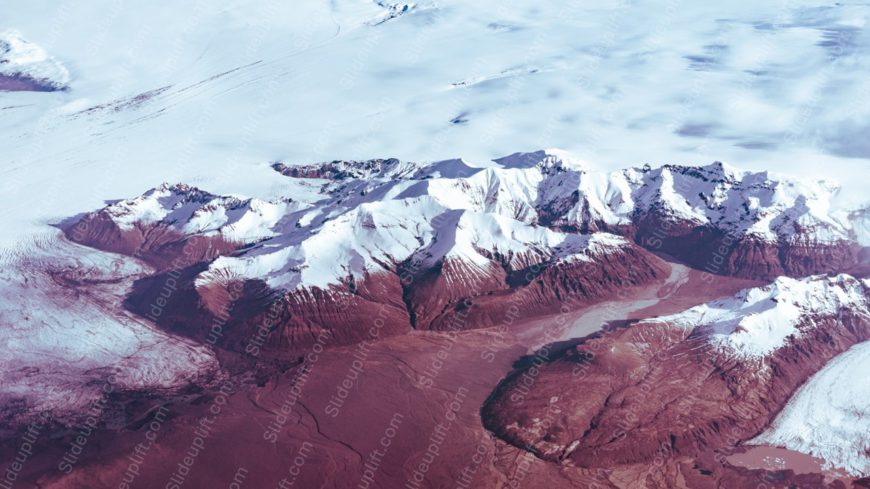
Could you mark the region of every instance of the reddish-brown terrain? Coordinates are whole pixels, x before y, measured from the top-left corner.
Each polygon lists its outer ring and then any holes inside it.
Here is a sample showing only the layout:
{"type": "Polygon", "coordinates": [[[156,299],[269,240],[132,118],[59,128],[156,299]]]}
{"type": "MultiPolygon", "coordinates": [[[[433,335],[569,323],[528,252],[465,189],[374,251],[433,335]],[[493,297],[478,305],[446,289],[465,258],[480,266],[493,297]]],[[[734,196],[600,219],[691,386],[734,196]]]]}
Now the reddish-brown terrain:
{"type": "Polygon", "coordinates": [[[652,251],[665,253],[676,256],[693,267],[718,274],[763,280],[772,280],[779,276],[800,277],[815,274],[840,272],[861,263],[862,248],[853,241],[814,242],[806,236],[796,235],[790,239],[768,240],[746,235],[730,234],[710,225],[699,225],[690,221],[684,221],[664,213],[650,213],[638,217],[634,224],[629,226],[614,226],[592,220],[583,226],[567,226],[558,222],[552,223],[561,228],[583,232],[606,231],[621,235],[652,251]]]}
{"type": "MultiPolygon", "coordinates": [[[[778,226],[763,236],[745,232],[760,213],[727,224],[741,232],[732,237],[714,219],[726,204],[704,206],[707,225],[664,196],[666,176],[635,169],[627,171],[639,197],[655,196],[652,210],[634,210],[629,224],[612,225],[594,215],[590,202],[578,217],[579,194],[558,187],[572,173],[561,166],[527,167],[522,175],[563,200],[526,202],[516,196],[516,171],[490,172],[486,179],[432,183],[433,173],[465,170],[453,161],[436,172],[390,159],[274,168],[291,178],[326,179],[318,202],[258,201],[216,196],[186,185],[162,186],[137,198],[87,214],[64,230],[69,240],[146,262],[151,270],[131,286],[122,307],[168,332],[207,346],[221,364],[213,382],[172,393],[131,391],[116,394],[81,444],[79,427],[48,424],[20,475],[21,483],[45,488],[158,487],[490,488],[540,487],[665,488],[845,488],[850,481],[827,472],[759,467],[729,459],[769,423],[803,382],[833,357],[870,336],[866,317],[846,311],[807,319],[811,332],[760,362],[714,353],[704,331],[640,319],[675,313],[778,276],[856,269],[859,249],[855,241],[810,241],[824,233],[778,226]],[[441,204],[458,196],[451,185],[472,196],[455,209],[441,204]],[[666,261],[652,252],[666,253],[693,267],[666,261]]],[[[688,179],[737,185],[722,165],[711,165],[698,177],[684,166],[667,169],[688,179]]],[[[3,458],[16,455],[21,430],[0,448],[3,458]]],[[[803,209],[777,208],[788,225],[803,209]]],[[[705,205],[718,194],[715,187],[699,194],[705,205]]]]}
{"type": "Polygon", "coordinates": [[[203,340],[208,337],[215,322],[225,323],[219,344],[229,350],[240,352],[247,348],[246,339],[256,335],[261,324],[267,321],[275,331],[261,347],[277,350],[314,344],[324,331],[329,335],[329,344],[350,344],[367,338],[369,333],[358,326],[359,318],[378,317],[384,322],[379,334],[390,335],[416,330],[466,329],[490,326],[497,323],[510,303],[518,308],[517,318],[557,312],[567,297],[571,297],[575,308],[610,296],[622,288],[642,285],[664,277],[666,272],[658,258],[639,247],[630,245],[577,261],[542,261],[535,256],[523,267],[511,266],[511,257],[491,256],[490,273],[482,277],[469,272],[460,260],[438,262],[432,269],[407,261],[387,270],[323,289],[316,287],[284,291],[272,290],[261,280],[241,281],[229,284],[196,286],[195,279],[215,257],[232,253],[244,247],[215,237],[181,235],[163,223],[136,226],[130,230],[121,229],[103,210],[88,215],[66,230],[67,236],[74,241],[96,248],[137,257],[154,266],[159,272],[136,283],[126,302],[126,307],[176,333],[203,340]],[[167,293],[167,283],[171,283],[171,293],[167,293]]]}
{"type": "MultiPolygon", "coordinates": [[[[75,429],[42,431],[35,453],[24,466],[17,487],[92,489],[117,486],[132,477],[132,487],[165,487],[173,476],[186,471],[183,487],[240,487],[273,488],[285,477],[287,487],[357,488],[367,474],[372,476],[369,487],[402,488],[427,466],[419,487],[529,488],[754,487],[763,482],[769,487],[847,487],[821,485],[819,477],[736,468],[722,459],[689,458],[675,454],[660,465],[638,464],[592,469],[549,462],[499,440],[483,428],[479,409],[500,380],[511,371],[515,359],[557,339],[569,328],[584,328],[591,333],[603,324],[588,319],[596,307],[512,324],[506,310],[504,323],[492,328],[453,332],[418,332],[370,342],[365,349],[358,345],[322,350],[318,347],[284,354],[286,359],[299,358],[305,362],[282,371],[278,369],[259,375],[257,380],[237,378],[233,385],[169,400],[166,413],[149,422],[145,414],[166,400],[142,398],[126,400],[126,418],[117,415],[91,435],[69,476],[57,468],[75,438],[75,429]],[[193,444],[197,444],[203,443],[188,471],[179,468],[193,444]],[[213,426],[203,438],[196,434],[201,424],[213,426]],[[345,379],[351,379],[351,388],[341,391],[345,379]],[[701,485],[718,479],[720,486],[701,485]],[[392,435],[383,449],[381,439],[392,435]]],[[[652,303],[657,313],[671,313],[756,283],[717,277],[711,281],[691,270],[685,282],[622,290],[604,319],[617,318],[620,311],[646,305],[631,316],[648,315],[652,303]]],[[[1,451],[4,460],[15,454],[20,438],[8,437],[1,451]]],[[[266,355],[263,364],[275,359],[266,355]]]]}
{"type": "MultiPolygon", "coordinates": [[[[244,243],[231,243],[216,237],[197,235],[186,235],[174,230],[167,222],[145,223],[134,223],[131,229],[123,229],[115,222],[107,209],[102,209],[96,212],[89,213],[64,230],[66,236],[72,241],[98,249],[131,256],[150,264],[158,270],[178,270],[197,263],[214,259],[215,257],[235,251],[244,247],[244,243]]],[[[190,189],[190,194],[184,204],[205,201],[206,193],[194,189],[190,189]]]]}
{"type": "MultiPolygon", "coordinates": [[[[832,315],[805,317],[807,332],[763,359],[738,357],[716,349],[710,341],[710,331],[659,322],[622,322],[564,347],[555,357],[541,360],[531,356],[500,384],[481,412],[486,426],[505,440],[554,463],[596,469],[637,464],[667,465],[683,459],[692,463],[678,463],[664,487],[674,487],[680,477],[692,477],[695,481],[687,487],[720,487],[722,474],[711,461],[758,434],[777,414],[800,385],[835,356],[855,344],[870,339],[870,322],[865,314],[842,309],[832,315]]],[[[803,484],[822,484],[817,474],[793,476],[803,484]]]]}

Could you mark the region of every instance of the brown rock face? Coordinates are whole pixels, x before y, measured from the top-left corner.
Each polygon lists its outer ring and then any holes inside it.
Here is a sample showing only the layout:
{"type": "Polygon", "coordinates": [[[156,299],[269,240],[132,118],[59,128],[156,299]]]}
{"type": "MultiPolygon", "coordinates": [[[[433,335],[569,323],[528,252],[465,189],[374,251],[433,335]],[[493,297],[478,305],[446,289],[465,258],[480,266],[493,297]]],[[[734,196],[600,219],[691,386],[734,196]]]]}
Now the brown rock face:
{"type": "MultiPolygon", "coordinates": [[[[382,264],[385,270],[324,288],[304,287],[286,291],[273,290],[261,280],[238,281],[231,277],[198,285],[194,282],[212,259],[239,251],[244,246],[213,236],[180,234],[167,220],[152,224],[137,223],[122,229],[107,209],[89,214],[65,231],[70,240],[93,247],[139,258],[155,267],[159,273],[137,282],[126,302],[126,307],[174,332],[223,347],[234,352],[303,348],[317,343],[348,344],[385,335],[401,334],[412,329],[457,330],[490,326],[504,320],[507,308],[515,309],[514,319],[558,311],[567,301],[572,308],[605,297],[623,287],[645,284],[666,277],[667,268],[660,259],[635,245],[609,247],[572,260],[558,261],[545,250],[530,251],[527,257],[502,256],[479,249],[490,262],[483,268],[460,259],[449,258],[423,268],[419,263],[382,264]]],[[[194,203],[213,197],[198,190],[189,190],[183,198],[194,203]]],[[[372,161],[370,171],[396,165],[396,160],[372,161]]],[[[326,166],[328,172],[339,169],[326,166]]]]}
{"type": "MultiPolygon", "coordinates": [[[[364,324],[377,320],[377,334],[399,334],[412,329],[454,330],[497,325],[510,309],[516,318],[556,312],[568,302],[573,308],[608,296],[620,287],[640,285],[663,278],[666,272],[658,259],[639,247],[624,247],[586,260],[555,262],[539,256],[523,258],[489,255],[490,265],[482,270],[462,261],[448,259],[426,269],[407,262],[385,271],[324,289],[306,288],[286,293],[274,291],[260,281],[193,287],[194,273],[215,257],[236,252],[244,245],[209,236],[183,235],[164,223],[140,224],[122,230],[105,210],[87,215],[65,232],[70,239],[89,246],[138,257],[157,268],[162,274],[138,283],[126,304],[133,310],[170,329],[203,340],[217,324],[222,331],[219,342],[233,352],[249,348],[282,349],[308,346],[325,337],[333,344],[353,343],[372,336],[364,324]],[[249,338],[267,337],[260,345],[248,346],[249,338]],[[179,287],[167,295],[166,280],[179,287]]],[[[745,239],[734,243],[721,233],[655,214],[639,219],[637,225],[607,229],[630,237],[647,249],[664,251],[679,257],[695,267],[714,273],[751,278],[768,278],[782,274],[799,275],[840,269],[855,260],[855,251],[848,245],[818,248],[808,245],[778,245],[745,239]]],[[[595,224],[587,230],[606,228],[595,224]]]]}
{"type": "Polygon", "coordinates": [[[449,261],[446,265],[424,271],[408,281],[405,297],[415,319],[415,328],[442,330],[493,326],[504,320],[508,308],[515,308],[519,318],[556,312],[567,303],[573,308],[611,295],[620,288],[643,285],[667,276],[667,267],[656,257],[639,247],[631,246],[608,253],[590,257],[588,261],[581,260],[557,263],[543,262],[512,268],[506,259],[495,258],[486,274],[476,274],[472,271],[460,269],[461,264],[449,261]]]}
{"type": "Polygon", "coordinates": [[[184,235],[161,223],[150,225],[136,224],[130,229],[122,229],[103,210],[86,216],[64,231],[68,239],[90,247],[135,257],[142,260],[158,269],[179,269],[235,251],[243,247],[243,244],[227,242],[219,237],[208,237],[200,235],[184,235]]]}
{"type": "Polygon", "coordinates": [[[502,298],[511,292],[506,270],[493,261],[487,269],[482,270],[471,267],[460,260],[447,259],[428,269],[420,269],[412,263],[403,264],[401,274],[404,280],[404,296],[410,312],[414,327],[424,329],[466,329],[460,326],[451,325],[451,321],[457,321],[461,318],[466,318],[473,308],[476,314],[481,308],[476,298],[496,294],[502,298]]]}
{"type": "Polygon", "coordinates": [[[410,330],[408,314],[402,301],[402,290],[397,276],[385,273],[371,276],[357,284],[348,284],[344,289],[336,286],[326,290],[317,288],[300,290],[290,293],[275,291],[259,280],[231,282],[225,285],[196,286],[194,282],[198,274],[206,268],[205,263],[178,270],[167,271],[138,281],[126,301],[125,306],[132,311],[156,322],[170,331],[218,346],[232,352],[257,355],[262,351],[283,351],[307,347],[319,342],[323,345],[349,344],[363,340],[403,333],[410,330]]]}
{"type": "MultiPolygon", "coordinates": [[[[213,258],[238,252],[247,244],[229,242],[218,236],[180,233],[169,218],[154,224],[136,223],[124,228],[117,224],[119,210],[110,208],[89,214],[64,232],[71,240],[96,248],[134,256],[154,266],[160,274],[138,283],[126,304],[134,311],[154,320],[165,327],[201,340],[220,329],[218,342],[234,352],[246,349],[252,336],[263,342],[255,347],[278,350],[308,346],[326,337],[333,344],[350,344],[372,336],[365,324],[377,322],[376,334],[398,334],[413,329],[453,330],[498,325],[509,310],[514,319],[556,312],[567,304],[574,308],[607,297],[619,288],[645,284],[665,277],[665,267],[649,252],[638,246],[615,247],[603,253],[572,261],[557,261],[545,250],[530,251],[527,257],[503,256],[484,250],[477,250],[489,260],[485,267],[450,258],[422,268],[415,263],[382,264],[384,271],[321,288],[301,288],[286,292],[274,291],[258,279],[240,283],[227,276],[226,281],[194,286],[196,276],[213,258]],[[167,282],[177,287],[167,293],[167,282]]],[[[848,243],[820,246],[809,243],[770,243],[744,237],[737,240],[710,227],[698,226],[675,218],[662,210],[635,217],[635,224],[613,227],[587,219],[580,232],[603,230],[625,235],[647,249],[667,252],[708,273],[767,279],[783,274],[797,275],[840,270],[855,262],[857,251],[848,243]]],[[[297,175],[318,178],[357,178],[353,172],[381,172],[399,167],[398,160],[373,160],[361,166],[339,163],[283,170],[303,173],[316,169],[324,173],[297,175]]],[[[180,186],[175,193],[183,204],[200,205],[215,197],[196,189],[180,186]]],[[[571,195],[565,202],[552,202],[554,216],[576,201],[571,195]]]]}
{"type": "Polygon", "coordinates": [[[466,273],[457,262],[424,270],[412,277],[406,268],[396,273],[384,272],[324,289],[306,288],[285,292],[273,290],[259,280],[195,286],[195,278],[207,267],[204,263],[177,270],[169,270],[137,282],[125,304],[129,309],[156,322],[171,331],[203,341],[210,341],[233,352],[268,350],[277,351],[310,346],[317,342],[329,344],[348,344],[407,332],[412,329],[459,330],[491,326],[504,320],[508,308],[512,308],[514,319],[559,311],[566,303],[572,308],[608,296],[620,288],[645,284],[667,276],[667,267],[658,258],[634,246],[590,260],[556,264],[542,264],[517,271],[512,276],[496,266],[490,275],[481,275],[478,282],[454,280],[456,273],[466,273]]]}
{"type": "Polygon", "coordinates": [[[811,242],[804,236],[798,236],[789,240],[767,241],[752,236],[732,235],[709,225],[700,225],[677,218],[661,211],[655,211],[635,216],[632,224],[612,225],[587,217],[579,224],[568,225],[558,220],[544,222],[563,231],[584,233],[602,231],[623,236],[654,252],[663,252],[676,257],[695,268],[709,273],[750,279],[771,280],[783,275],[797,277],[826,273],[839,273],[849,270],[861,262],[861,247],[850,241],[839,241],[828,243],[811,242]]]}
{"type": "Polygon", "coordinates": [[[815,324],[808,332],[762,360],[742,360],[713,349],[705,332],[656,323],[641,323],[592,336],[558,354],[552,362],[535,362],[506,378],[483,407],[482,416],[486,427],[508,442],[548,460],[592,468],[634,464],[650,464],[677,457],[696,457],[707,451],[729,448],[756,435],[782,408],[796,389],[833,357],[856,343],[870,339],[870,323],[864,316],[843,311],[838,316],[807,318],[815,324]]]}
{"type": "Polygon", "coordinates": [[[47,80],[41,80],[32,78],[21,74],[13,75],[8,75],[0,74],[0,92],[5,91],[19,91],[42,92],[49,92],[65,90],[67,87],[60,86],[47,80]]]}
{"type": "Polygon", "coordinates": [[[799,277],[817,274],[843,272],[858,263],[859,246],[852,242],[840,241],[829,243],[820,243],[809,241],[804,237],[773,242],[750,236],[734,236],[709,226],[697,226],[665,216],[652,214],[637,219],[637,227],[624,227],[611,230],[633,239],[639,244],[650,250],[664,252],[677,257],[694,267],[710,273],[754,279],[772,280],[779,276],[799,277]]]}

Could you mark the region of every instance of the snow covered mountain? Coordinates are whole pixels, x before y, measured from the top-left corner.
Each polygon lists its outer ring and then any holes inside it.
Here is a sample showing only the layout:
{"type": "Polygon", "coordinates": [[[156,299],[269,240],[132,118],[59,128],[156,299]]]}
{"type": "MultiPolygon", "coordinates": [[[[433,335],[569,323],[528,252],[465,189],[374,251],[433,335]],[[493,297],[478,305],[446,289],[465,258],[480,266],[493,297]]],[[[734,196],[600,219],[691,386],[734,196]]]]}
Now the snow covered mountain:
{"type": "Polygon", "coordinates": [[[833,277],[813,276],[799,280],[783,278],[768,286],[744,290],[730,298],[711,302],[674,315],[649,319],[588,337],[539,368],[530,387],[523,369],[513,373],[498,388],[482,411],[488,428],[512,444],[529,449],[544,459],[564,461],[586,467],[605,467],[617,464],[653,463],[664,445],[671,457],[702,457],[711,450],[721,450],[751,440],[766,427],[807,379],[819,372],[797,395],[770,430],[752,443],[772,443],[826,457],[827,463],[856,475],[866,474],[866,432],[861,432],[862,421],[845,426],[853,416],[862,416],[842,401],[865,390],[860,386],[849,387],[836,396],[830,392],[832,375],[843,373],[844,365],[859,366],[859,352],[870,338],[870,281],[843,275],[833,277]],[[838,449],[825,443],[844,444],[838,449]],[[809,416],[808,409],[820,410],[809,416]]]}
{"type": "MultiPolygon", "coordinates": [[[[300,284],[322,286],[377,268],[376,261],[399,257],[400,262],[438,233],[483,217],[500,220],[503,229],[482,246],[498,253],[524,253],[506,238],[518,233],[534,233],[528,239],[543,247],[553,247],[570,234],[604,231],[623,235],[653,250],[669,251],[694,261],[697,266],[716,265],[722,273],[773,278],[782,273],[797,275],[838,269],[852,264],[857,234],[846,214],[831,207],[837,187],[829,183],[798,180],[775,174],[744,172],[720,163],[699,167],[666,166],[657,169],[634,168],[608,173],[590,171],[564,153],[541,151],[499,159],[496,165],[480,169],[457,159],[425,165],[394,160],[344,161],[302,166],[274,165],[275,170],[294,178],[313,179],[321,188],[312,199],[266,201],[217,196],[185,185],[164,185],[130,201],[121,201],[85,218],[111,225],[118,236],[93,235],[93,229],[78,239],[127,253],[152,251],[165,244],[152,233],[146,237],[140,229],[156,225],[176,237],[198,236],[240,247],[268,240],[238,257],[220,259],[213,267],[251,278],[268,278],[270,285],[293,286],[300,284]],[[335,246],[363,247],[376,243],[383,250],[364,250],[364,260],[352,263],[353,252],[337,249],[335,259],[323,260],[309,249],[310,260],[298,250],[311,247],[321,250],[319,240],[334,238],[335,246]],[[749,246],[772,255],[747,256],[749,246]],[[364,232],[371,234],[352,245],[344,243],[364,232]],[[333,268],[320,270],[318,261],[333,268]]],[[[472,235],[442,237],[439,251],[458,250],[472,235]]]]}
{"type": "MultiPolygon", "coordinates": [[[[661,277],[665,271],[659,260],[623,238],[608,233],[580,234],[551,229],[535,221],[528,181],[543,174],[537,169],[478,169],[456,160],[428,165],[414,165],[390,159],[366,162],[335,162],[315,167],[275,168],[280,171],[307,177],[325,177],[318,198],[305,202],[286,200],[268,202],[217,196],[183,185],[164,185],[130,201],[121,201],[87,216],[66,231],[73,240],[99,248],[140,257],[164,271],[198,266],[189,284],[212,315],[229,307],[230,289],[242,282],[284,292],[286,331],[276,341],[284,346],[305,343],[316,329],[328,329],[342,341],[354,341],[363,330],[352,325],[356,318],[374,314],[390,319],[389,324],[421,328],[456,328],[457,316],[479,327],[495,323],[503,312],[499,304],[515,293],[528,315],[559,307],[554,295],[588,299],[603,296],[623,285],[638,284],[661,277]],[[520,198],[511,198],[494,186],[487,195],[488,179],[474,179],[478,175],[491,179],[512,178],[526,184],[514,187],[520,198]],[[198,262],[209,262],[205,270],[198,262]]],[[[191,304],[178,304],[178,310],[192,314],[191,304]]]]}
{"type": "MultiPolygon", "coordinates": [[[[413,189],[455,207],[495,213],[527,223],[573,232],[605,231],[623,235],[646,247],[679,255],[694,265],[712,272],[771,279],[783,274],[799,275],[844,269],[856,261],[856,232],[846,214],[831,207],[839,187],[828,182],[799,180],[776,174],[744,172],[721,163],[701,167],[665,166],[656,169],[634,168],[613,172],[589,171],[580,161],[562,152],[551,150],[512,155],[495,161],[500,165],[480,170],[463,165],[442,178],[432,178],[421,168],[414,177],[409,165],[398,162],[380,178],[427,179],[413,189]]],[[[327,186],[332,193],[348,193],[362,189],[358,183],[327,186]]],[[[386,182],[377,178],[365,184],[365,192],[384,187],[386,182]]],[[[301,176],[301,172],[285,171],[286,174],[301,176]]],[[[333,163],[321,167],[332,168],[333,163]]]]}
{"type": "Polygon", "coordinates": [[[842,310],[854,312],[870,318],[870,312],[867,308],[868,280],[859,280],[847,275],[839,275],[830,278],[819,276],[801,280],[781,277],[768,286],[745,290],[733,297],[701,305],[675,315],[646,320],[648,324],[659,323],[683,327],[689,330],[699,329],[709,336],[711,344],[720,352],[747,360],[764,358],[814,330],[816,325],[807,318],[836,317],[842,310]]]}
{"type": "MultiPolygon", "coordinates": [[[[612,297],[635,286],[649,292],[669,274],[665,254],[693,268],[663,291],[697,286],[714,295],[718,283],[764,280],[771,285],[593,337],[544,367],[522,408],[496,404],[529,386],[508,378],[489,406],[501,418],[488,425],[507,441],[565,465],[615,467],[640,461],[636,474],[617,473],[608,487],[744,487],[710,462],[710,449],[734,445],[725,438],[775,444],[822,456],[833,465],[868,476],[863,379],[845,384],[866,366],[866,302],[870,257],[870,210],[867,206],[870,37],[870,4],[850,0],[732,1],[713,4],[634,1],[302,0],[266,3],[249,0],[96,2],[14,2],[0,14],[0,307],[0,426],[11,427],[47,412],[66,425],[109,397],[120,411],[172,397],[180,424],[165,426],[153,465],[173,468],[182,448],[163,437],[182,435],[217,377],[255,372],[258,381],[230,402],[220,431],[284,406],[274,405],[302,348],[318,342],[349,344],[412,331],[484,327],[552,313],[563,307],[609,307],[612,297]],[[844,186],[765,171],[786,169],[797,174],[839,178],[844,186]],[[564,409],[552,430],[540,423],[556,403],[564,409]],[[663,447],[670,465],[651,475],[663,447]],[[747,172],[721,163],[691,166],[716,159],[738,162],[747,172]],[[571,149],[536,151],[543,144],[571,149]],[[493,160],[507,149],[525,151],[493,160]]],[[[358,426],[330,426],[317,412],[318,380],[313,380],[297,425],[285,441],[329,439],[308,468],[349,487],[355,463],[358,426]]],[[[415,367],[423,349],[414,340],[449,336],[413,334],[383,341],[370,369],[382,382],[376,411],[433,413],[443,402],[411,388],[385,366],[415,367]]],[[[143,424],[129,425],[89,444],[93,479],[53,481],[37,471],[56,464],[56,450],[38,448],[18,485],[99,487],[130,464],[118,451],[141,440],[143,424]]],[[[455,482],[453,461],[469,458],[455,448],[479,433],[478,396],[467,428],[443,448],[444,480],[428,474],[432,486],[455,482]]],[[[272,459],[290,447],[219,459],[214,438],[200,466],[284,467],[272,459]]],[[[514,469],[500,443],[477,474],[504,485],[514,469]]],[[[551,479],[532,469],[539,484],[586,484],[585,470],[549,464],[551,479]]],[[[230,481],[221,470],[193,472],[187,486],[217,487],[230,481]]],[[[407,458],[386,461],[378,482],[386,487],[412,467],[407,458]]],[[[536,331],[520,331],[499,357],[538,340],[536,331]]],[[[409,414],[403,436],[417,440],[426,425],[409,414]]],[[[452,354],[457,369],[479,373],[465,363],[479,343],[468,341],[466,355],[452,354]]],[[[168,475],[153,469],[136,482],[144,486],[164,484],[168,475]]],[[[254,470],[247,484],[268,487],[275,472],[254,470]]],[[[419,453],[420,447],[399,438],[391,456],[419,453]]],[[[681,309],[703,301],[689,294],[674,299],[681,309]]],[[[18,450],[17,438],[7,437],[2,459],[18,450]]],[[[76,435],[44,432],[55,446],[76,435]]],[[[492,387],[482,375],[472,379],[480,393],[492,387]]],[[[321,361],[322,369],[343,369],[340,359],[321,361]]]]}
{"type": "Polygon", "coordinates": [[[419,2],[302,0],[286,4],[262,4],[248,0],[215,0],[206,8],[162,0],[136,6],[103,0],[56,9],[48,2],[4,8],[0,32],[15,31],[67,68],[69,90],[54,93],[4,92],[0,122],[5,175],[0,190],[18,205],[1,224],[11,230],[0,237],[4,247],[72,208],[95,208],[107,199],[135,195],[166,180],[190,183],[220,194],[236,192],[268,199],[275,197],[266,160],[315,161],[337,158],[372,158],[386,154],[406,159],[439,160],[460,154],[474,161],[486,161],[512,150],[530,151],[543,146],[563,147],[604,168],[614,169],[627,164],[724,160],[755,170],[782,169],[809,176],[822,169],[860,198],[870,167],[860,161],[870,153],[863,137],[870,110],[862,67],[867,65],[870,39],[860,33],[870,17],[870,7],[860,2],[800,0],[783,5],[734,0],[725,4],[665,8],[653,1],[566,4],[560,0],[507,5],[499,1],[428,0],[419,2]],[[47,193],[37,207],[27,203],[27,188],[65,189],[47,193]],[[77,190],[72,192],[68,176],[77,175],[77,190]]]}
{"type": "MultiPolygon", "coordinates": [[[[519,293],[527,314],[540,313],[564,296],[600,297],[621,286],[660,278],[662,269],[643,248],[671,253],[700,268],[724,274],[766,278],[783,273],[798,275],[842,269],[855,263],[858,246],[849,220],[830,206],[837,187],[823,182],[806,182],[766,173],[743,172],[720,163],[699,167],[632,168],[608,173],[589,171],[580,160],[554,150],[511,155],[479,168],[457,159],[423,165],[396,160],[344,161],[298,166],[274,163],[274,170],[316,190],[300,199],[261,200],[219,196],[185,185],[163,185],[135,199],[117,202],[86,216],[65,232],[77,242],[142,258],[164,272],[188,268],[191,289],[212,315],[232,305],[230,290],[240,283],[257,284],[258,295],[284,294],[287,334],[278,341],[283,345],[309,341],[320,327],[355,341],[350,310],[381,315],[416,328],[444,328],[468,314],[479,327],[497,322],[502,300],[519,293]]],[[[179,314],[194,312],[193,304],[176,304],[179,314]]]]}

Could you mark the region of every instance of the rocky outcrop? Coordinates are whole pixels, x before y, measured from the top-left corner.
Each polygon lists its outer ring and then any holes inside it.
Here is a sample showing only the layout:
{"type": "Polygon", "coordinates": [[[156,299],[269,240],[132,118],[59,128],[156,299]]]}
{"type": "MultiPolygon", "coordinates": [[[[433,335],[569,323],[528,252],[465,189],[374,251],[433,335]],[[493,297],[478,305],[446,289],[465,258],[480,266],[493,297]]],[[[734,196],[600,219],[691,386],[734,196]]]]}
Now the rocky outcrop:
{"type": "Polygon", "coordinates": [[[121,226],[103,211],[99,211],[85,216],[72,226],[64,230],[67,237],[73,241],[95,248],[138,258],[160,270],[179,269],[231,253],[243,247],[243,244],[230,242],[220,236],[186,235],[174,229],[164,222],[142,224],[136,223],[127,228],[121,226]]]}
{"type": "Polygon", "coordinates": [[[618,227],[612,231],[631,237],[647,249],[663,252],[680,258],[695,268],[711,273],[752,279],[771,280],[782,275],[800,277],[822,273],[836,273],[848,270],[859,262],[860,246],[847,239],[825,242],[812,241],[810,237],[769,239],[753,235],[732,235],[708,225],[697,226],[689,222],[682,222],[666,216],[649,216],[638,220],[637,227],[618,227]]]}
{"type": "Polygon", "coordinates": [[[259,280],[235,281],[219,286],[213,284],[198,288],[194,281],[205,265],[201,264],[181,270],[169,271],[138,281],[126,300],[126,308],[153,321],[172,332],[189,337],[234,353],[245,353],[257,356],[262,352],[285,352],[309,347],[319,342],[320,346],[356,343],[363,340],[404,333],[410,331],[408,314],[402,301],[402,289],[397,276],[385,274],[370,277],[359,283],[348,284],[343,288],[338,287],[305,289],[290,292],[275,290],[259,280]]]}
{"type": "MultiPolygon", "coordinates": [[[[485,327],[501,324],[509,316],[520,318],[555,313],[566,308],[575,309],[611,296],[619,290],[651,283],[667,276],[667,268],[660,260],[641,248],[632,246],[613,250],[590,257],[588,261],[576,261],[536,265],[517,270],[507,269],[504,280],[491,289],[464,290],[449,286],[439,276],[438,281],[440,288],[422,287],[414,291],[411,297],[423,299],[422,306],[429,306],[428,310],[436,309],[437,314],[433,316],[418,315],[418,323],[423,327],[433,329],[454,329],[463,324],[485,327]],[[431,307],[432,303],[440,304],[440,308],[431,307]]],[[[412,306],[418,307],[416,301],[411,301],[412,306]]]]}
{"type": "Polygon", "coordinates": [[[296,178],[338,180],[361,179],[379,177],[399,178],[410,175],[418,170],[418,166],[412,163],[406,163],[394,158],[376,159],[362,161],[350,161],[336,160],[331,162],[308,165],[288,165],[278,162],[272,164],[272,168],[283,175],[296,178]]]}

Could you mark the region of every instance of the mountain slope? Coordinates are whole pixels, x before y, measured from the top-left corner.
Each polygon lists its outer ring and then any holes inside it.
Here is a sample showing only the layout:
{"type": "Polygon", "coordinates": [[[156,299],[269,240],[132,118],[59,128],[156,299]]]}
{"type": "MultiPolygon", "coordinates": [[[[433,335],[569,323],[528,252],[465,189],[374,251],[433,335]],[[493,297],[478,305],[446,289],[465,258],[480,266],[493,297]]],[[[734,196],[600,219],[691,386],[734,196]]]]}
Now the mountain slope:
{"type": "MultiPolygon", "coordinates": [[[[280,302],[281,333],[272,335],[269,346],[283,348],[312,342],[325,330],[339,343],[358,341],[367,329],[356,326],[361,317],[381,318],[391,334],[412,328],[451,329],[490,325],[503,320],[505,300],[518,301],[526,315],[556,311],[565,300],[579,303],[608,295],[623,286],[637,285],[665,277],[667,269],[660,260],[622,238],[604,233],[587,235],[558,231],[534,223],[534,210],[501,186],[490,170],[473,169],[459,160],[417,166],[389,159],[366,162],[332,162],[315,168],[275,169],[302,178],[321,178],[320,200],[271,202],[218,196],[184,185],[164,185],[130,201],[121,201],[86,216],[65,230],[69,238],[90,246],[136,256],[157,267],[159,275],[139,282],[127,304],[144,316],[168,276],[179,278],[179,292],[167,299],[168,307],[159,320],[173,332],[187,324],[189,334],[201,338],[211,317],[232,314],[231,320],[241,323],[226,340],[238,350],[273,301],[280,302]],[[468,189],[463,174],[479,175],[494,188],[463,193],[471,202],[456,201],[457,186],[468,189]]],[[[515,172],[519,182],[509,189],[531,198],[523,169],[515,172]]]]}
{"type": "MultiPolygon", "coordinates": [[[[845,275],[833,277],[814,276],[801,280],[782,278],[769,286],[744,290],[735,296],[705,304],[671,316],[650,319],[588,337],[543,364],[521,369],[504,380],[482,410],[485,425],[500,437],[543,458],[586,467],[606,467],[620,464],[651,463],[665,446],[670,457],[696,457],[713,450],[722,450],[754,437],[782,409],[800,385],[833,358],[870,337],[870,282],[845,275]]],[[[843,464],[841,457],[828,462],[843,464]]]]}
{"type": "MultiPolygon", "coordinates": [[[[633,168],[612,172],[589,171],[582,162],[557,149],[518,154],[496,160],[497,166],[482,169],[470,169],[454,176],[433,178],[423,167],[417,173],[396,161],[393,168],[401,168],[402,183],[395,182],[396,170],[379,176],[370,174],[366,191],[392,184],[418,195],[428,195],[446,207],[494,213],[532,224],[573,232],[607,231],[623,235],[648,248],[678,255],[697,267],[714,273],[772,279],[783,274],[795,276],[839,271],[855,263],[861,229],[855,227],[846,212],[835,208],[833,202],[840,188],[828,182],[801,180],[767,172],[756,173],[741,171],[721,163],[698,167],[667,165],[660,168],[633,168]],[[409,187],[408,180],[422,180],[409,187]]],[[[333,193],[349,195],[359,187],[342,183],[342,177],[325,186],[333,193]]],[[[335,162],[322,166],[330,169],[335,162]]]]}

